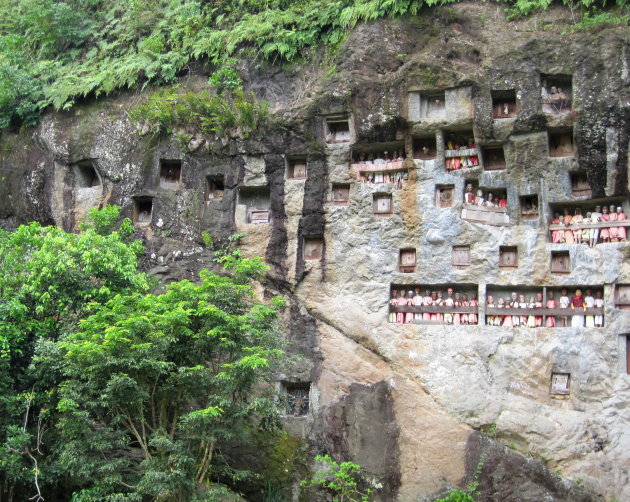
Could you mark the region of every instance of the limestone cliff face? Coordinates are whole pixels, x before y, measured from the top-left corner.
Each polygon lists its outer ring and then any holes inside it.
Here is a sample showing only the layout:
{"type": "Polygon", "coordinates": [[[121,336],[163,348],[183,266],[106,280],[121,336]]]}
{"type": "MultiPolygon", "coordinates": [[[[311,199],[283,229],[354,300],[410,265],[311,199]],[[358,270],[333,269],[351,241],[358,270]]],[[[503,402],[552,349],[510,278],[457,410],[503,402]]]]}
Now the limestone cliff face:
{"type": "MultiPolygon", "coordinates": [[[[626,335],[630,334],[630,311],[615,307],[619,285],[630,284],[629,242],[588,245],[551,243],[548,225],[556,210],[605,204],[628,208],[628,150],[630,135],[630,33],[622,28],[565,35],[571,15],[562,9],[519,23],[508,21],[496,5],[462,4],[432,11],[432,17],[387,21],[358,27],[334,56],[283,69],[242,65],[247,86],[269,101],[277,121],[248,140],[195,137],[185,153],[176,139],[141,137],[125,113],[138,96],[121,96],[45,117],[41,125],[27,135],[3,137],[0,195],[0,225],[9,228],[33,219],[74,229],[89,207],[115,202],[136,219],[147,248],[144,267],[165,280],[193,278],[201,268],[211,266],[211,253],[202,246],[201,231],[208,231],[216,241],[238,231],[246,232],[241,244],[248,255],[263,255],[271,268],[265,293],[281,292],[291,300],[283,321],[292,350],[306,357],[278,380],[285,385],[311,383],[308,416],[286,418],[287,426],[315,446],[361,463],[382,487],[381,500],[426,501],[447,487],[464,485],[481,465],[480,487],[483,500],[630,500],[630,380],[626,365],[626,335]],[[517,292],[559,291],[562,287],[603,290],[605,327],[510,328],[484,324],[487,296],[503,297],[517,292]],[[397,324],[388,322],[390,291],[416,288],[477,293],[481,305],[478,325],[397,324]],[[352,166],[361,153],[380,155],[404,151],[405,181],[361,182],[352,166]],[[461,205],[468,182],[507,201],[507,208],[489,215],[461,205]],[[454,144],[472,138],[480,165],[451,170],[454,144]],[[543,104],[542,81],[567,93],[571,104],[543,104]],[[570,374],[569,395],[550,394],[551,373],[570,374]],[[415,249],[415,272],[399,272],[399,250],[415,249]],[[571,266],[565,273],[552,273],[551,254],[568,252],[571,266]],[[517,266],[500,267],[500,247],[516,248],[517,266]],[[469,247],[469,263],[453,264],[453,246],[469,247]],[[391,197],[391,211],[374,212],[380,196],[391,197]],[[169,179],[172,167],[182,170],[178,182],[169,179]],[[304,180],[295,164],[307,164],[304,180]]],[[[183,85],[199,87],[206,77],[191,74],[183,85]]]]}

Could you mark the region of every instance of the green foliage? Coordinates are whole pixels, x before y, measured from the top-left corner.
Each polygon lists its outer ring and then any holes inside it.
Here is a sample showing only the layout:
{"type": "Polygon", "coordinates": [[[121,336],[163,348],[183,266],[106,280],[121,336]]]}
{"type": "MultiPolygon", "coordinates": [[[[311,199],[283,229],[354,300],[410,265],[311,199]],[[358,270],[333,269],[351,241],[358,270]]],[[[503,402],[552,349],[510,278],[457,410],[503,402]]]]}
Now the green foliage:
{"type": "Polygon", "coordinates": [[[465,491],[457,489],[453,490],[450,490],[447,496],[443,498],[435,500],[437,502],[475,502],[476,500],[472,495],[465,491]]]}
{"type": "Polygon", "coordinates": [[[214,244],[213,239],[210,233],[206,231],[202,231],[201,236],[205,247],[210,248],[212,248],[214,244]]]}
{"type": "Polygon", "coordinates": [[[226,90],[235,91],[242,87],[243,82],[235,68],[236,61],[234,58],[230,58],[222,67],[210,76],[209,81],[217,90],[218,94],[226,90]]]}
{"type": "Polygon", "coordinates": [[[254,93],[246,93],[239,89],[215,94],[209,89],[198,92],[179,93],[177,87],[173,87],[159,90],[149,95],[145,103],[136,106],[128,112],[133,121],[145,123],[145,129],[154,133],[170,133],[176,131],[185,139],[186,144],[195,132],[213,136],[240,136],[246,139],[253,132],[259,129],[268,117],[268,104],[257,99],[254,93]]]}
{"type": "MultiPolygon", "coordinates": [[[[310,49],[323,43],[334,47],[343,41],[347,31],[359,24],[381,18],[420,14],[422,8],[451,3],[458,0],[243,0],[237,2],[226,0],[207,1],[197,0],[0,0],[0,127],[34,125],[42,109],[51,105],[58,109],[67,109],[82,97],[106,95],[117,90],[141,88],[148,84],[173,84],[191,61],[204,58],[218,67],[210,81],[220,91],[234,92],[239,86],[240,77],[234,70],[233,57],[244,57],[276,62],[293,61],[308,55],[310,49]]],[[[622,24],[627,23],[627,0],[616,0],[615,4],[620,11],[605,18],[599,16],[613,6],[604,0],[563,0],[578,16],[588,12],[589,19],[584,19],[583,29],[588,29],[597,18],[597,26],[617,20],[622,24]]],[[[528,15],[552,6],[551,0],[505,0],[513,15],[528,15]]]]}
{"type": "Polygon", "coordinates": [[[222,445],[256,427],[271,428],[277,421],[273,394],[262,392],[275,364],[283,357],[275,320],[283,302],[275,300],[269,305],[257,302],[250,282],[266,270],[259,260],[245,260],[233,248],[229,262],[236,278],[202,271],[199,285],[186,281],[168,285],[163,295],[148,294],[150,279],[136,271],[141,245],[130,241],[129,221],[119,222],[118,207],[91,212],[79,235],[32,223],[12,232],[0,232],[0,470],[4,488],[13,492],[16,500],[25,500],[37,495],[73,492],[73,502],[162,500],[181,501],[237,500],[227,487],[214,483],[215,477],[242,479],[250,474],[228,469],[222,459],[222,445]]]}
{"type": "Polygon", "coordinates": [[[333,493],[333,502],[365,502],[369,501],[373,490],[368,488],[363,491],[359,489],[359,479],[361,466],[352,462],[336,462],[328,455],[319,455],[315,457],[315,461],[323,464],[323,468],[314,473],[312,478],[301,482],[301,486],[308,487],[319,487],[324,488],[333,493]]]}
{"type": "Polygon", "coordinates": [[[481,426],[480,431],[490,437],[495,438],[497,434],[497,429],[496,424],[492,423],[481,426]]]}

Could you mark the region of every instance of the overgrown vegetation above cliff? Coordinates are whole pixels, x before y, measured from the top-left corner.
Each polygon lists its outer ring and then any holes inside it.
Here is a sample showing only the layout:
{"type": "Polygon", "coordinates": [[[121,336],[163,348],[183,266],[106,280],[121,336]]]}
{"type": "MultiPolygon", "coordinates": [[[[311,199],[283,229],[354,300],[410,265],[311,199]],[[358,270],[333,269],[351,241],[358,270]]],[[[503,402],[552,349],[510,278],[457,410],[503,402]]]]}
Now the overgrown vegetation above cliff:
{"type": "MultiPolygon", "coordinates": [[[[456,2],[452,0],[218,0],[211,2],[200,0],[0,0],[0,128],[35,124],[42,110],[51,105],[58,109],[68,109],[79,97],[105,95],[117,89],[132,88],[149,83],[173,83],[191,60],[204,58],[217,65],[232,55],[276,61],[290,61],[302,56],[308,48],[319,44],[339,44],[347,30],[362,22],[408,14],[417,15],[421,8],[456,2]]],[[[550,6],[552,0],[505,0],[515,14],[527,14],[550,6]]],[[[606,0],[561,0],[567,5],[592,21],[594,11],[606,5],[606,0]]],[[[627,17],[598,18],[602,21],[627,22],[627,17]]],[[[616,6],[627,9],[628,0],[616,0],[616,6]]]]}

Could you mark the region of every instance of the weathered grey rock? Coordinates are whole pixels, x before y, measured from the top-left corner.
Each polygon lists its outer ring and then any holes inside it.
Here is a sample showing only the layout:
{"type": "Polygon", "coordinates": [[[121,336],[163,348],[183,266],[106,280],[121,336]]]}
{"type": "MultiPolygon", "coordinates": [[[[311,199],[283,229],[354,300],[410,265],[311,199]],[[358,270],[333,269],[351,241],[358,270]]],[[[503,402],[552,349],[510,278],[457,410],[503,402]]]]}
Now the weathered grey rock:
{"type": "MultiPolygon", "coordinates": [[[[123,95],[67,114],[48,114],[40,126],[26,135],[4,135],[0,158],[0,224],[8,229],[31,219],[75,229],[89,207],[116,202],[131,217],[135,196],[153,197],[152,223],[136,231],[148,249],[141,265],[164,280],[194,279],[200,269],[213,266],[211,250],[202,247],[201,231],[208,231],[216,244],[237,231],[246,233],[240,243],[246,256],[262,255],[271,268],[261,296],[280,292],[290,299],[282,321],[291,351],[305,356],[278,376],[279,382],[312,382],[310,415],[286,419],[288,428],[308,440],[315,452],[327,451],[364,465],[373,482],[383,484],[381,500],[426,501],[447,489],[471,481],[481,460],[481,500],[512,501],[630,499],[630,394],[625,357],[630,312],[614,306],[615,285],[630,284],[630,243],[586,245],[550,244],[548,224],[556,209],[585,199],[572,194],[570,173],[585,172],[594,197],[628,206],[628,148],[630,141],[630,36],[625,28],[607,28],[595,33],[564,34],[562,29],[571,21],[570,12],[558,8],[530,20],[508,21],[496,6],[475,2],[436,9],[433,16],[375,22],[357,27],[337,53],[332,73],[315,60],[284,70],[242,63],[247,85],[268,100],[279,121],[249,138],[192,138],[185,153],[175,137],[151,138],[145,125],[132,125],[123,109],[133,101],[123,95]],[[605,328],[511,328],[484,326],[484,304],[488,293],[589,285],[604,290],[605,328]],[[472,326],[404,325],[388,323],[388,301],[392,285],[407,289],[418,285],[479,293],[481,324],[472,326]],[[359,183],[350,167],[354,143],[326,143],[325,118],[331,114],[347,116],[356,150],[404,145],[412,169],[403,185],[359,183]],[[447,172],[445,166],[446,137],[451,131],[472,131],[478,147],[503,145],[507,170],[490,171],[481,166],[447,172]],[[469,180],[488,190],[505,190],[509,225],[489,225],[462,219],[463,192],[469,180]],[[541,74],[573,75],[573,112],[553,115],[543,113],[540,98],[541,74]],[[247,223],[247,200],[239,190],[268,188],[270,223],[247,223]],[[515,90],[519,110],[516,118],[492,119],[492,91],[515,90]],[[574,157],[550,157],[548,132],[572,130],[577,153],[574,157]],[[159,187],[159,159],[182,160],[182,181],[174,189],[159,187]],[[73,166],[90,159],[103,183],[98,188],[75,187],[73,166]],[[436,160],[411,160],[414,137],[432,137],[438,146],[436,160]],[[444,90],[444,115],[424,118],[420,95],[444,90]],[[562,400],[550,395],[551,372],[571,373],[570,395],[562,400]],[[305,156],[309,172],[306,180],[286,180],[287,157],[305,156]],[[561,275],[550,272],[550,251],[570,251],[571,272],[561,275]],[[304,238],[324,237],[323,260],[304,260],[304,238]],[[538,195],[539,218],[530,220],[522,218],[519,197],[538,195]],[[518,246],[518,267],[499,268],[499,246],[518,246]],[[399,251],[414,247],[418,266],[413,273],[399,273],[399,251]],[[384,192],[392,195],[392,215],[374,215],[373,196],[384,192]],[[470,245],[470,266],[459,268],[452,265],[452,246],[470,245]],[[224,197],[205,200],[207,178],[223,176],[224,197]],[[348,206],[332,204],[331,184],[350,185],[348,206]],[[453,207],[435,207],[436,187],[453,186],[453,207]],[[538,32],[536,22],[554,23],[560,28],[538,32]],[[570,481],[580,478],[586,492],[570,481]]],[[[206,78],[192,76],[185,84],[192,88],[206,78]]]]}

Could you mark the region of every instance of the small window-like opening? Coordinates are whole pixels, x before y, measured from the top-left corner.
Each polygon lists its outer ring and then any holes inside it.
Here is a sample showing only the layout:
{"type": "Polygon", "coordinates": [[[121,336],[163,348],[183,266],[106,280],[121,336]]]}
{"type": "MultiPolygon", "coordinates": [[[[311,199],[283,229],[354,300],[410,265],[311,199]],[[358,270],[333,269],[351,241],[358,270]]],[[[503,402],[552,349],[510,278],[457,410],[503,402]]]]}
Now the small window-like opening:
{"type": "Polygon", "coordinates": [[[323,256],[324,241],[322,237],[304,237],[304,248],[303,255],[305,260],[321,260],[323,256]]]}
{"type": "Polygon", "coordinates": [[[482,154],[484,166],[484,170],[502,170],[506,169],[506,164],[504,151],[503,147],[487,147],[482,149],[482,154]]]}
{"type": "Polygon", "coordinates": [[[518,267],[518,252],[516,246],[501,246],[499,249],[499,267],[501,268],[512,269],[518,267]]]}
{"type": "Polygon", "coordinates": [[[349,119],[336,119],[330,118],[326,120],[326,142],[333,143],[343,142],[347,142],[351,141],[349,119]]]}
{"type": "Polygon", "coordinates": [[[615,307],[623,309],[630,309],[630,285],[617,285],[615,288],[615,307]]]}
{"type": "Polygon", "coordinates": [[[75,181],[75,188],[87,188],[96,187],[101,185],[101,181],[91,161],[84,161],[76,164],[74,171],[75,181]]]}
{"type": "Polygon", "coordinates": [[[224,192],[225,190],[224,185],[223,176],[206,176],[205,200],[207,201],[215,199],[222,199],[224,196],[224,192]]]}
{"type": "Polygon", "coordinates": [[[436,158],[437,152],[436,140],[435,136],[430,138],[414,138],[413,143],[413,155],[415,159],[427,160],[431,160],[436,158]]]}
{"type": "Polygon", "coordinates": [[[416,249],[401,249],[399,256],[399,271],[403,273],[412,273],[416,271],[416,249]]]}
{"type": "Polygon", "coordinates": [[[239,188],[239,199],[238,204],[246,207],[245,220],[246,223],[257,224],[269,223],[270,219],[270,208],[271,204],[270,195],[270,190],[268,186],[257,186],[251,187],[248,186],[239,188]]]}
{"type": "Polygon", "coordinates": [[[541,98],[543,113],[556,114],[571,111],[572,105],[572,77],[569,75],[541,75],[541,98]]]}
{"type": "Polygon", "coordinates": [[[466,131],[450,132],[445,134],[445,148],[444,152],[445,162],[445,167],[447,171],[452,171],[479,166],[479,153],[472,130],[466,131]]]}
{"type": "Polygon", "coordinates": [[[489,208],[494,208],[498,210],[506,210],[507,206],[507,190],[503,188],[493,187],[494,188],[482,187],[478,187],[475,180],[466,180],[464,192],[464,204],[473,205],[489,208]]]}
{"type": "Polygon", "coordinates": [[[332,200],[334,205],[348,205],[349,202],[350,186],[349,184],[332,184],[332,200]]]}
{"type": "Polygon", "coordinates": [[[437,92],[423,93],[420,94],[420,119],[442,119],[446,117],[445,98],[445,91],[435,91],[437,92]]]}
{"type": "Polygon", "coordinates": [[[557,274],[566,274],[571,272],[571,268],[570,255],[569,251],[551,251],[551,262],[550,269],[552,273],[557,274]]]}
{"type": "Polygon", "coordinates": [[[552,372],[551,378],[550,393],[558,395],[568,395],[570,386],[570,373],[560,373],[552,372]]]}
{"type": "Polygon", "coordinates": [[[549,138],[549,153],[550,157],[574,157],[574,149],[573,136],[571,132],[552,133],[550,132],[548,136],[549,138]]]}
{"type": "Polygon", "coordinates": [[[492,91],[493,117],[497,119],[515,117],[517,114],[516,95],[515,90],[498,91],[492,91]]]}
{"type": "Polygon", "coordinates": [[[139,197],[134,199],[133,214],[133,222],[140,225],[147,225],[151,224],[152,216],[153,198],[149,197],[139,197]]]}
{"type": "Polygon", "coordinates": [[[305,158],[299,158],[297,159],[289,159],[288,162],[287,179],[305,179],[307,175],[307,166],[305,158]]]}
{"type": "Polygon", "coordinates": [[[519,200],[520,202],[521,216],[523,220],[534,220],[538,219],[539,215],[538,202],[538,195],[523,195],[525,196],[520,196],[519,200]]]}
{"type": "Polygon", "coordinates": [[[437,185],[435,192],[435,203],[436,207],[441,208],[449,208],[454,206],[454,185],[437,185]]]}
{"type": "Polygon", "coordinates": [[[310,405],[310,383],[285,383],[284,385],[286,404],[286,414],[290,416],[306,416],[308,413],[310,405]]]}
{"type": "Polygon", "coordinates": [[[585,172],[571,172],[570,175],[571,191],[573,196],[581,196],[590,197],[592,193],[591,187],[585,172]]]}
{"type": "Polygon", "coordinates": [[[452,251],[452,265],[456,268],[464,268],[470,266],[470,246],[453,246],[452,251]]]}
{"type": "Polygon", "coordinates": [[[165,187],[173,187],[179,184],[181,180],[181,172],[182,164],[181,160],[172,160],[160,159],[160,186],[165,187]]]}
{"type": "Polygon", "coordinates": [[[378,214],[385,215],[391,214],[392,210],[392,198],[391,194],[374,194],[373,199],[373,210],[374,214],[378,214]]]}

